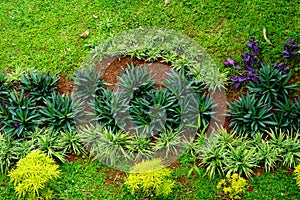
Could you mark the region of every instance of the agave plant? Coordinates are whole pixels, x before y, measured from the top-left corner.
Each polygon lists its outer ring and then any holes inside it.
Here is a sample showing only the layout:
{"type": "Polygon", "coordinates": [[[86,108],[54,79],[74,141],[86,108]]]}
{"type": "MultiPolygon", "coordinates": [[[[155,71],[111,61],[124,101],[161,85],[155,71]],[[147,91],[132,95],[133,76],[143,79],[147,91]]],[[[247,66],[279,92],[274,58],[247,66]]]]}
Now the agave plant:
{"type": "Polygon", "coordinates": [[[270,112],[272,108],[269,104],[265,104],[263,99],[258,100],[255,95],[250,95],[248,92],[246,96],[243,95],[238,101],[232,102],[227,103],[230,109],[227,115],[231,117],[231,121],[229,127],[234,128],[236,132],[243,133],[249,132],[252,135],[260,131],[264,132],[263,131],[271,126],[275,126],[276,122],[273,121],[272,117],[272,113],[270,112]]]}
{"type": "Polygon", "coordinates": [[[0,117],[2,124],[1,130],[5,131],[5,134],[9,135],[13,137],[19,137],[17,138],[25,137],[24,134],[26,131],[30,131],[34,129],[34,127],[38,125],[41,118],[39,113],[37,112],[35,103],[24,95],[24,90],[21,90],[19,94],[15,89],[10,95],[7,103],[3,102],[0,106],[0,117]]]}
{"type": "Polygon", "coordinates": [[[57,130],[57,131],[61,130],[72,131],[75,129],[75,117],[80,118],[79,116],[82,114],[82,103],[77,100],[73,100],[73,96],[68,94],[64,95],[64,96],[57,93],[52,93],[51,97],[48,99],[44,99],[44,102],[45,106],[41,106],[40,113],[42,114],[43,120],[50,127],[50,131],[57,130]]]}
{"type": "Polygon", "coordinates": [[[112,105],[113,91],[109,89],[102,88],[98,88],[96,94],[95,101],[93,102],[89,102],[89,106],[92,108],[92,112],[88,113],[91,117],[91,122],[95,121],[103,126],[110,128],[113,132],[120,130],[116,121],[113,115],[113,109],[112,105]]]}
{"type": "Polygon", "coordinates": [[[282,100],[283,100],[288,97],[290,91],[296,89],[297,85],[295,84],[288,85],[288,81],[289,81],[292,75],[291,72],[284,74],[281,71],[270,66],[263,66],[261,70],[259,72],[258,77],[259,81],[254,82],[250,82],[248,88],[250,92],[251,93],[252,93],[264,103],[272,104],[270,103],[275,102],[282,100]]]}
{"type": "Polygon", "coordinates": [[[101,89],[104,85],[104,81],[100,79],[100,73],[97,73],[94,68],[90,67],[91,68],[83,68],[79,70],[76,71],[74,77],[73,75],[74,84],[73,88],[74,87],[76,91],[76,98],[87,100],[88,98],[88,102],[96,95],[97,91],[97,89],[101,89]]]}
{"type": "Polygon", "coordinates": [[[34,100],[39,101],[43,99],[43,98],[47,98],[50,97],[52,93],[56,91],[57,85],[59,78],[57,74],[53,75],[51,75],[48,71],[47,73],[43,72],[35,71],[30,71],[29,73],[22,75],[20,82],[20,87],[30,94],[29,95],[34,99],[34,100]]]}

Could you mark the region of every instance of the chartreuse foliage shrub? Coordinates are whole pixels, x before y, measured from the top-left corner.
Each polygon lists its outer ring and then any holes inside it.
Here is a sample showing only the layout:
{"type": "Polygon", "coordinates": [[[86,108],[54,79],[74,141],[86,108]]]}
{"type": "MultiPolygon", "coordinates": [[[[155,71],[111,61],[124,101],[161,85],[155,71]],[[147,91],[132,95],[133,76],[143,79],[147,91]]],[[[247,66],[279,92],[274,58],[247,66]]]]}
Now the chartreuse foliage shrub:
{"type": "Polygon", "coordinates": [[[247,185],[247,181],[236,173],[235,173],[231,175],[230,174],[226,175],[226,179],[222,179],[219,183],[218,182],[217,189],[221,189],[223,193],[227,198],[232,199],[241,199],[241,195],[244,193],[246,188],[244,187],[247,185]]]}
{"type": "Polygon", "coordinates": [[[296,183],[300,188],[300,165],[297,165],[295,168],[294,173],[296,181],[296,183]]]}
{"type": "Polygon", "coordinates": [[[157,196],[166,196],[171,193],[174,186],[175,182],[167,178],[171,175],[171,169],[167,168],[162,165],[162,161],[159,159],[152,159],[154,160],[143,161],[133,166],[127,179],[125,183],[131,191],[132,195],[137,192],[141,192],[147,196],[154,194],[157,196]]]}
{"type": "Polygon", "coordinates": [[[26,157],[19,160],[16,165],[16,168],[12,170],[9,174],[11,180],[14,184],[16,193],[20,198],[25,197],[32,199],[51,199],[53,195],[49,187],[50,186],[50,182],[59,177],[60,172],[58,164],[57,166],[54,160],[43,153],[39,151],[33,151],[26,156],[26,157]]]}

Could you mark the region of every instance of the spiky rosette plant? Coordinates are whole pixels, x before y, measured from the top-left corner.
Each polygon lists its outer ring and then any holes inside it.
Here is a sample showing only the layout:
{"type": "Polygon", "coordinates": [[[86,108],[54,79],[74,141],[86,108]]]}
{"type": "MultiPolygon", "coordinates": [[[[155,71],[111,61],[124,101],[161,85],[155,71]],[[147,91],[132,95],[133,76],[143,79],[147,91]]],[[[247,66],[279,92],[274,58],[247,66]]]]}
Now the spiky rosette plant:
{"type": "Polygon", "coordinates": [[[89,151],[94,158],[102,162],[111,166],[119,166],[119,164],[124,162],[128,159],[130,159],[130,156],[127,150],[127,147],[132,139],[132,136],[122,131],[112,132],[112,130],[108,128],[102,126],[98,124],[94,126],[91,124],[90,126],[82,127],[79,131],[79,135],[82,142],[89,151]]]}
{"type": "Polygon", "coordinates": [[[231,117],[231,121],[230,122],[229,127],[234,128],[236,132],[243,133],[250,133],[252,135],[260,131],[264,132],[266,128],[277,125],[273,120],[271,111],[272,107],[268,104],[264,104],[264,99],[257,99],[255,95],[250,95],[252,94],[247,93],[247,95],[243,95],[240,99],[233,102],[228,102],[229,109],[227,115],[231,117]]]}
{"type": "Polygon", "coordinates": [[[33,98],[35,101],[39,101],[43,98],[49,98],[51,95],[51,93],[55,92],[57,88],[57,85],[59,78],[57,74],[51,75],[48,71],[47,73],[43,72],[35,71],[30,71],[29,73],[23,74],[20,80],[20,87],[25,90],[24,91],[29,93],[29,96],[33,98]]]}
{"type": "Polygon", "coordinates": [[[40,112],[43,118],[42,119],[49,127],[51,131],[54,130],[61,130],[63,129],[69,131],[73,131],[75,128],[75,116],[77,117],[81,116],[82,112],[82,103],[77,100],[74,100],[72,95],[71,94],[61,95],[57,93],[52,93],[51,97],[48,99],[44,99],[44,102],[45,106],[41,106],[40,112]]]}
{"type": "Polygon", "coordinates": [[[299,130],[300,126],[300,98],[299,98],[293,102],[286,97],[285,97],[284,101],[279,101],[274,104],[274,110],[276,111],[276,115],[274,117],[274,121],[278,124],[275,126],[286,130],[296,131],[299,130]]]}
{"type": "Polygon", "coordinates": [[[88,68],[84,68],[75,71],[75,75],[73,76],[74,84],[73,88],[74,87],[76,91],[76,98],[77,98],[90,101],[93,97],[94,98],[96,94],[98,89],[103,87],[105,83],[104,82],[104,81],[100,79],[100,73],[97,73],[94,68],[90,67],[88,68]]]}
{"type": "Polygon", "coordinates": [[[20,93],[13,91],[10,95],[7,103],[3,102],[0,106],[0,118],[2,125],[1,130],[3,130],[5,134],[12,136],[10,137],[15,137],[20,138],[25,136],[23,135],[26,131],[30,131],[34,129],[34,127],[38,125],[41,118],[40,114],[36,111],[36,104],[30,99],[24,95],[24,91],[21,89],[20,93]]]}
{"type": "Polygon", "coordinates": [[[295,90],[297,86],[298,85],[294,84],[289,85],[288,81],[289,81],[292,75],[291,72],[285,74],[283,73],[279,70],[269,66],[263,66],[261,70],[259,71],[258,76],[259,81],[254,81],[250,82],[248,88],[250,93],[252,93],[264,103],[266,103],[270,104],[278,101],[282,101],[283,100],[289,96],[291,90],[295,90]]]}

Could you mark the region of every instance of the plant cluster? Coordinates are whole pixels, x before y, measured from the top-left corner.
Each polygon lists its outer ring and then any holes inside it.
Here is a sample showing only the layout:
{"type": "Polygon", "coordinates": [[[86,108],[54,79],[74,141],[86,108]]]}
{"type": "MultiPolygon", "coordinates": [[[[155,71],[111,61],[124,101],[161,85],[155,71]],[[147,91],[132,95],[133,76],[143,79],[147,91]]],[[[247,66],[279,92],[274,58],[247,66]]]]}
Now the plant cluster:
{"type": "Polygon", "coordinates": [[[228,174],[227,176],[226,174],[226,179],[222,179],[219,183],[218,182],[217,189],[221,189],[223,193],[227,198],[232,199],[241,199],[241,195],[244,193],[245,193],[247,182],[244,178],[240,177],[237,173],[233,173],[232,175],[228,174]]]}
{"type": "MultiPolygon", "coordinates": [[[[155,134],[163,131],[167,128],[177,129],[182,121],[194,117],[183,115],[189,111],[196,115],[200,114],[201,118],[201,128],[205,127],[209,122],[211,118],[214,118],[212,108],[216,106],[203,90],[204,86],[194,81],[186,83],[178,74],[174,73],[170,74],[170,79],[166,84],[166,88],[162,87],[158,88],[154,86],[154,82],[149,72],[143,67],[128,66],[120,77],[117,87],[119,88],[117,92],[113,92],[110,88],[104,87],[105,82],[96,88],[94,101],[90,101],[89,106],[94,111],[89,113],[91,117],[91,121],[99,122],[103,126],[107,127],[115,131],[124,130],[126,124],[131,124],[134,132],[137,128],[141,131],[146,131],[153,136],[155,134]],[[187,90],[196,95],[189,98],[196,102],[185,102],[187,98],[183,98],[184,95],[190,95],[187,90]],[[193,106],[188,107],[191,103],[193,106]],[[196,110],[197,106],[200,109],[196,110]],[[185,116],[186,119],[181,118],[185,116]]],[[[83,76],[89,76],[87,73],[83,76]]]]}
{"type": "MultiPolygon", "coordinates": [[[[251,83],[255,84],[255,82],[259,82],[265,77],[259,76],[260,70],[264,65],[260,51],[259,43],[255,37],[251,37],[251,41],[246,44],[249,49],[247,53],[243,53],[242,56],[243,60],[241,65],[229,57],[225,63],[224,61],[224,67],[230,67],[235,75],[229,79],[234,83],[235,88],[239,88],[242,84],[251,83]]],[[[278,70],[278,73],[286,74],[289,67],[286,64],[291,63],[294,69],[298,69],[296,66],[299,59],[299,47],[296,40],[293,41],[289,38],[283,46],[284,48],[283,54],[283,58],[282,62],[276,62],[272,68],[278,70]]]]}
{"type": "Polygon", "coordinates": [[[280,129],[276,130],[271,130],[267,133],[270,139],[264,139],[261,134],[256,134],[253,139],[248,139],[247,136],[242,137],[233,133],[229,133],[224,129],[219,129],[212,136],[204,138],[203,145],[197,145],[197,150],[199,153],[200,165],[205,167],[206,173],[209,177],[213,177],[217,174],[222,175],[236,173],[250,177],[255,167],[262,167],[267,172],[279,166],[292,168],[299,164],[300,154],[299,155],[300,145],[298,136],[298,132],[291,133],[280,129]]]}
{"type": "Polygon", "coordinates": [[[70,132],[74,130],[75,119],[75,115],[78,116],[81,111],[81,105],[79,101],[73,100],[72,95],[60,95],[56,90],[58,78],[57,75],[51,75],[47,73],[36,71],[30,71],[29,73],[22,76],[18,90],[12,90],[11,86],[11,82],[7,82],[5,78],[5,74],[0,73],[0,79],[1,83],[0,92],[1,93],[0,116],[1,129],[3,132],[11,137],[18,138],[26,138],[25,133],[32,131],[37,127],[41,128],[50,127],[51,130],[58,130],[62,129],[70,132]]]}
{"type": "Polygon", "coordinates": [[[30,199],[51,199],[53,196],[53,194],[49,187],[51,186],[51,182],[55,179],[59,178],[60,171],[58,170],[59,166],[55,164],[55,161],[47,156],[47,155],[39,151],[33,151],[27,155],[23,158],[18,161],[16,165],[16,168],[12,170],[9,174],[11,180],[14,184],[16,193],[17,193],[19,198],[26,197],[30,199]]]}
{"type": "Polygon", "coordinates": [[[250,82],[247,87],[249,91],[246,95],[242,95],[242,97],[234,102],[228,102],[229,107],[228,114],[231,118],[230,127],[235,129],[238,133],[243,133],[247,132],[253,135],[259,131],[264,132],[266,129],[271,128],[279,127],[283,129],[295,131],[299,130],[300,126],[299,121],[299,98],[294,100],[290,100],[289,95],[293,90],[297,90],[297,84],[288,84],[291,77],[291,72],[285,74],[280,71],[269,66],[264,66],[260,69],[258,77],[260,81],[250,82]]]}
{"type": "Polygon", "coordinates": [[[133,166],[127,179],[125,183],[131,191],[132,195],[137,192],[142,192],[145,196],[149,196],[154,193],[156,196],[162,196],[166,197],[171,193],[174,186],[175,182],[169,179],[172,171],[168,168],[164,167],[160,159],[149,160],[140,162],[133,166]]]}

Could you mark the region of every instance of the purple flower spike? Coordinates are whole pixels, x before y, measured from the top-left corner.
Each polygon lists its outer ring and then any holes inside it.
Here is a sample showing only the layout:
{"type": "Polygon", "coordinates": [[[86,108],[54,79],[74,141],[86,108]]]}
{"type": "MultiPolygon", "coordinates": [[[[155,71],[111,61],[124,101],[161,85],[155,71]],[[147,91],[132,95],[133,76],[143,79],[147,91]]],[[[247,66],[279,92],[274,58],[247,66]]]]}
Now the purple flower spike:
{"type": "Polygon", "coordinates": [[[5,107],[5,101],[3,99],[1,102],[2,107],[5,107]]]}
{"type": "Polygon", "coordinates": [[[234,82],[235,82],[234,86],[236,89],[240,87],[241,84],[245,83],[246,80],[247,82],[247,76],[240,76],[238,77],[231,77],[230,80],[234,82]]]}
{"type": "Polygon", "coordinates": [[[17,128],[20,126],[16,123],[14,123],[14,126],[17,128]]]}
{"type": "Polygon", "coordinates": [[[297,43],[296,44],[296,40],[292,41],[289,37],[288,39],[284,45],[282,45],[286,48],[284,48],[285,50],[283,51],[284,55],[284,58],[288,59],[293,56],[297,54],[298,54],[299,47],[297,43]]]}
{"type": "Polygon", "coordinates": [[[277,69],[281,71],[283,75],[284,74],[288,74],[287,73],[288,66],[283,66],[283,64],[281,63],[275,63],[274,68],[275,69],[277,69]]]}
{"type": "Polygon", "coordinates": [[[232,66],[237,68],[241,68],[240,67],[237,63],[236,64],[232,58],[228,58],[226,62],[224,62],[224,66],[227,67],[231,65],[232,66]]]}

